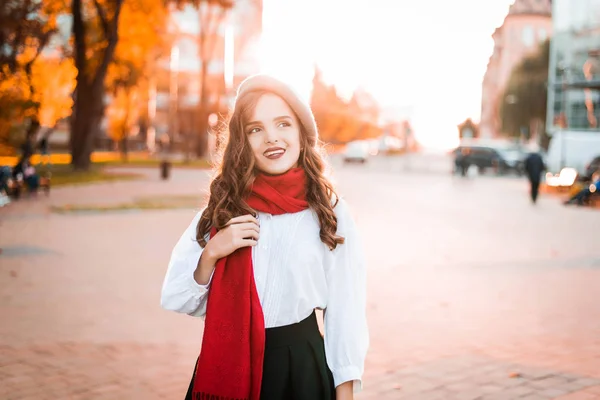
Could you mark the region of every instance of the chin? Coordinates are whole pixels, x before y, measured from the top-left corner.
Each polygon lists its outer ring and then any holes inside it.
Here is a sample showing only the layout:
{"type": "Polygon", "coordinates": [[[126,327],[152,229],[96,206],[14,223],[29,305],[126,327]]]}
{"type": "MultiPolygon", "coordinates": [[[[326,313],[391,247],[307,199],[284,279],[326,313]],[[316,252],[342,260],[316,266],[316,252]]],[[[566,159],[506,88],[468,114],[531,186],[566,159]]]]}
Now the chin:
{"type": "Polygon", "coordinates": [[[289,165],[290,164],[280,165],[267,165],[270,163],[266,163],[258,166],[258,169],[262,172],[269,175],[281,175],[287,172],[296,166],[295,164],[289,165]]]}

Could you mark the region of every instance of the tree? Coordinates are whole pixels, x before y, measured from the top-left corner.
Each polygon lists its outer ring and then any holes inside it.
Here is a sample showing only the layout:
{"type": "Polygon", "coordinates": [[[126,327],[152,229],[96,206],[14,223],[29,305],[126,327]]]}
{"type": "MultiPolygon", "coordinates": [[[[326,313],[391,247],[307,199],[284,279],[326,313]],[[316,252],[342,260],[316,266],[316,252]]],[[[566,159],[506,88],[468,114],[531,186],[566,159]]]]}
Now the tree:
{"type": "Polygon", "coordinates": [[[175,3],[180,7],[186,4],[190,4],[194,6],[198,12],[199,16],[199,36],[200,80],[200,92],[198,110],[198,135],[196,143],[196,152],[197,156],[202,157],[206,156],[208,148],[208,131],[209,127],[208,118],[215,105],[210,103],[209,98],[209,92],[207,86],[207,79],[208,67],[213,60],[216,44],[221,42],[221,38],[219,32],[228,11],[234,7],[234,0],[176,0],[175,3]]]}
{"type": "Polygon", "coordinates": [[[115,93],[122,88],[130,88],[144,82],[142,78],[148,76],[148,67],[153,65],[154,58],[158,56],[157,45],[160,50],[167,15],[166,0],[95,0],[91,2],[72,0],[74,51],[75,64],[78,70],[74,109],[71,121],[71,145],[72,163],[75,169],[87,169],[90,164],[90,157],[95,139],[99,132],[105,109],[105,99],[111,92],[115,93]]]}
{"type": "Polygon", "coordinates": [[[24,140],[29,148],[33,147],[33,142],[40,126],[40,116],[42,96],[39,91],[40,85],[35,82],[35,68],[40,65],[40,56],[57,30],[56,18],[60,10],[64,9],[64,2],[57,0],[5,0],[0,5],[0,50],[0,83],[0,105],[0,141],[5,151],[9,146],[9,136],[17,129],[21,128],[25,130],[24,140]]]}
{"type": "Polygon", "coordinates": [[[71,122],[71,130],[70,143],[72,159],[72,164],[75,169],[89,169],[94,140],[98,134],[101,122],[104,114],[105,80],[109,65],[112,60],[118,41],[118,34],[119,20],[124,0],[105,0],[103,5],[100,0],[93,0],[93,6],[88,3],[84,5],[82,0],[72,0],[71,7],[73,22],[72,30],[74,42],[74,54],[75,64],[78,71],[74,96],[75,100],[71,122]]]}
{"type": "Polygon", "coordinates": [[[219,42],[219,30],[224,20],[227,11],[233,8],[234,4],[233,0],[194,0],[195,6],[198,10],[200,15],[200,30],[199,37],[200,59],[200,97],[198,113],[199,113],[199,135],[196,148],[196,152],[197,156],[202,157],[206,156],[208,149],[208,133],[209,125],[208,120],[212,106],[209,101],[209,93],[207,89],[207,73],[208,67],[213,58],[216,43],[219,42]]]}
{"type": "Polygon", "coordinates": [[[156,64],[161,55],[168,51],[170,47],[170,38],[165,34],[168,15],[167,5],[160,0],[129,1],[124,4],[119,29],[119,40],[114,56],[107,73],[105,83],[110,99],[107,112],[109,136],[118,143],[125,160],[127,159],[128,145],[128,139],[132,132],[136,132],[136,127],[147,115],[147,106],[149,99],[150,81],[156,73],[156,64]]]}
{"type": "Polygon", "coordinates": [[[0,79],[4,80],[9,74],[13,75],[33,64],[57,29],[56,20],[56,15],[63,5],[62,1],[54,0],[4,0],[0,5],[0,53],[0,79]]]}
{"type": "Polygon", "coordinates": [[[500,106],[500,117],[502,124],[502,130],[510,136],[519,137],[524,134],[527,140],[533,131],[546,131],[540,128],[546,119],[547,107],[547,88],[549,61],[549,41],[545,41],[540,47],[537,52],[523,59],[512,71],[505,90],[499,100],[500,106]]]}
{"type": "Polygon", "coordinates": [[[129,86],[124,86],[117,89],[109,106],[107,111],[108,123],[108,130],[109,134],[114,141],[119,144],[123,159],[126,161],[128,157],[128,149],[127,140],[135,128],[140,117],[139,98],[139,94],[135,87],[129,86]]]}
{"type": "Polygon", "coordinates": [[[320,139],[324,142],[339,144],[355,140],[371,138],[382,134],[381,128],[377,127],[370,118],[362,118],[364,114],[367,117],[373,110],[364,110],[353,95],[354,101],[347,102],[339,96],[334,86],[326,84],[323,80],[320,70],[316,69],[313,79],[313,89],[310,102],[311,106],[319,131],[320,139]]]}

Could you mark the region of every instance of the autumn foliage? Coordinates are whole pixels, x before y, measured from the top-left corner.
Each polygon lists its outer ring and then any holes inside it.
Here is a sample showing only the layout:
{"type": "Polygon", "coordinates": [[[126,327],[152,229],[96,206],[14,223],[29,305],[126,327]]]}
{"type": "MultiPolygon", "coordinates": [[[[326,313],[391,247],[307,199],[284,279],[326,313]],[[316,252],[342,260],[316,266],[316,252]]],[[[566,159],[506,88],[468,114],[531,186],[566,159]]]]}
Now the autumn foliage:
{"type": "Polygon", "coordinates": [[[320,139],[324,142],[335,144],[346,143],[355,140],[376,138],[382,135],[382,129],[378,124],[378,111],[374,103],[368,109],[360,104],[356,98],[356,93],[348,102],[339,96],[334,86],[324,82],[318,69],[313,77],[313,88],[311,100],[311,105],[319,130],[320,139]]]}

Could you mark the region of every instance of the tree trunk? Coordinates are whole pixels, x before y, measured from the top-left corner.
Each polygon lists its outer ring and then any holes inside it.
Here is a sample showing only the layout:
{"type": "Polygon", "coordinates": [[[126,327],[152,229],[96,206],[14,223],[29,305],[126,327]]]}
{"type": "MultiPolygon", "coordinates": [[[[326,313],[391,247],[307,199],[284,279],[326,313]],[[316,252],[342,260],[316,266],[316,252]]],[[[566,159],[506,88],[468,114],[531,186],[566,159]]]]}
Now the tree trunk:
{"type": "Polygon", "coordinates": [[[31,140],[32,143],[35,143],[35,140],[40,127],[40,123],[36,115],[32,117],[31,122],[27,130],[26,134],[27,140],[31,140]]]}
{"type": "Polygon", "coordinates": [[[72,159],[71,164],[75,170],[88,170],[91,164],[91,155],[104,113],[104,80],[107,72],[108,66],[113,58],[118,39],[118,23],[123,0],[114,0],[114,7],[112,21],[107,21],[106,12],[99,3],[95,2],[97,13],[101,23],[106,46],[99,59],[99,63],[92,74],[88,69],[90,64],[87,58],[87,48],[85,39],[87,30],[82,7],[82,0],[72,0],[71,7],[73,18],[72,30],[74,42],[74,57],[75,65],[78,71],[75,92],[74,113],[71,118],[71,135],[70,142],[72,159]]]}
{"type": "Polygon", "coordinates": [[[208,144],[208,111],[209,107],[208,96],[208,92],[206,86],[207,71],[207,61],[201,61],[201,72],[200,79],[201,85],[199,105],[198,116],[198,133],[196,143],[196,153],[197,157],[202,158],[206,156],[208,144]]]}
{"type": "Polygon", "coordinates": [[[121,146],[122,158],[125,163],[128,159],[128,146],[129,124],[130,117],[131,97],[131,93],[130,88],[125,88],[125,92],[127,101],[127,106],[125,115],[124,120],[124,125],[122,126],[122,130],[121,135],[122,133],[121,146]]]}
{"type": "Polygon", "coordinates": [[[129,161],[128,160],[128,138],[126,133],[125,130],[124,130],[120,148],[121,148],[122,160],[125,162],[129,161]]]}
{"type": "Polygon", "coordinates": [[[28,128],[26,132],[25,143],[26,141],[24,148],[29,150],[23,154],[23,158],[28,158],[34,154],[35,154],[37,145],[37,141],[36,140],[38,132],[40,128],[40,123],[37,114],[39,113],[39,109],[38,109],[35,116],[32,117],[28,128]]]}
{"type": "Polygon", "coordinates": [[[91,164],[91,155],[94,146],[94,142],[97,137],[100,130],[100,125],[103,115],[103,104],[104,92],[102,87],[96,87],[94,91],[90,88],[84,88],[80,86],[78,92],[75,103],[75,116],[71,120],[71,154],[72,158],[71,163],[75,170],[88,170],[91,164]]]}
{"type": "Polygon", "coordinates": [[[199,117],[198,130],[199,128],[198,136],[196,144],[196,153],[197,157],[202,158],[207,155],[208,145],[208,114],[205,108],[199,111],[199,117]]]}
{"type": "MultiPolygon", "coordinates": [[[[35,154],[37,144],[36,139],[40,126],[39,115],[41,106],[39,102],[34,102],[34,112],[31,118],[29,126],[26,132],[25,143],[24,149],[28,149],[22,155],[24,159],[28,159],[31,155],[35,154]]],[[[34,98],[37,90],[33,84],[33,70],[32,70],[34,59],[26,64],[25,68],[30,94],[30,99],[34,98]]]]}

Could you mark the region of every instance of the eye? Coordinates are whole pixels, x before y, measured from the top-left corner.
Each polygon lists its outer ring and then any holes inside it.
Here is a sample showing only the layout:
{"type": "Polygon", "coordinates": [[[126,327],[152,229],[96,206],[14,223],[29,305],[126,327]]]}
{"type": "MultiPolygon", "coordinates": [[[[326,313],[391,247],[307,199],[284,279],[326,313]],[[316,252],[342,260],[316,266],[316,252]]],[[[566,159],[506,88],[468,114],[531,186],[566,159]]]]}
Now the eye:
{"type": "Polygon", "coordinates": [[[260,131],[260,128],[258,127],[254,127],[247,131],[247,134],[251,134],[256,133],[260,131]]]}
{"type": "Polygon", "coordinates": [[[279,122],[278,127],[282,128],[280,127],[290,127],[291,125],[290,123],[286,121],[279,122]]]}

